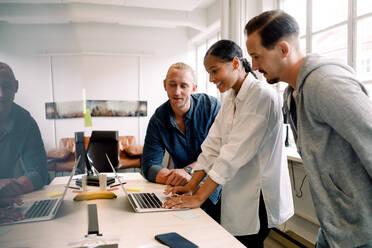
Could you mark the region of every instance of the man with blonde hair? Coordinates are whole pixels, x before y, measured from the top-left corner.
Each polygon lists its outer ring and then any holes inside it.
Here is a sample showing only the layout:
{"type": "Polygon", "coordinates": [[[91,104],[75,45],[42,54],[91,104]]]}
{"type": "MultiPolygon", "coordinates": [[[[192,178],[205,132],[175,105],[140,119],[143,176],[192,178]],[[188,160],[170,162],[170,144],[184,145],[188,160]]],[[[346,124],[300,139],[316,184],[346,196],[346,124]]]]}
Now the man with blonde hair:
{"type": "MultiPolygon", "coordinates": [[[[193,173],[193,169],[198,156],[201,152],[201,145],[206,137],[211,126],[220,108],[220,104],[216,98],[205,94],[196,94],[197,84],[195,81],[195,75],[191,67],[184,63],[179,62],[174,64],[169,67],[166,77],[163,82],[165,91],[166,91],[169,99],[159,107],[155,111],[148,124],[143,153],[142,164],[141,168],[144,175],[149,181],[169,185],[184,185],[189,181],[193,173]],[[166,149],[170,156],[170,164],[166,167],[161,166],[166,149]]],[[[219,207],[219,198],[221,189],[219,188],[210,198],[210,199],[203,208],[208,213],[219,222],[219,210],[215,209],[219,207]]]]}

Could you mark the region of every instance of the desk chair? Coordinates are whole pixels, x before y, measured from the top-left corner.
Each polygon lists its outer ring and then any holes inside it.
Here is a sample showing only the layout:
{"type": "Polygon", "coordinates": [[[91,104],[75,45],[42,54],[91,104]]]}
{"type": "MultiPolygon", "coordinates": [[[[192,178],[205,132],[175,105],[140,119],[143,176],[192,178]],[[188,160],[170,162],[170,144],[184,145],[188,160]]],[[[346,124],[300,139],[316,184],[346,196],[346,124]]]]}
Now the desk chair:
{"type": "MultiPolygon", "coordinates": [[[[48,149],[47,152],[48,165],[48,169],[50,172],[54,172],[54,176],[57,176],[58,173],[61,173],[61,176],[63,176],[65,171],[66,172],[70,173],[71,172],[75,162],[75,139],[73,138],[61,138],[59,143],[59,147],[55,149],[48,149]]],[[[87,148],[89,141],[89,137],[84,137],[85,148],[86,146],[87,148]]]]}
{"type": "Polygon", "coordinates": [[[119,165],[118,170],[126,170],[131,169],[135,172],[140,171],[142,154],[143,150],[143,145],[138,145],[136,144],[136,140],[134,136],[119,136],[119,165]]]}

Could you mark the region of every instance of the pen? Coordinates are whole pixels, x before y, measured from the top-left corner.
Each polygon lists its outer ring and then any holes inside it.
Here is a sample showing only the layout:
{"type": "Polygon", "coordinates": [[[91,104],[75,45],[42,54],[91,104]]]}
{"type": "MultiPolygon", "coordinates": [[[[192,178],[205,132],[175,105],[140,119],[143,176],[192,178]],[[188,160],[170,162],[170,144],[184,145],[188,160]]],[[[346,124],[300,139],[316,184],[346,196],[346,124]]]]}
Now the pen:
{"type": "Polygon", "coordinates": [[[124,183],[119,184],[121,183],[113,185],[111,185],[110,188],[117,187],[115,186],[120,186],[122,184],[126,184],[126,182],[122,182],[124,183]]]}
{"type": "Polygon", "coordinates": [[[69,186],[68,188],[80,190],[80,188],[79,187],[75,187],[69,186]]]}

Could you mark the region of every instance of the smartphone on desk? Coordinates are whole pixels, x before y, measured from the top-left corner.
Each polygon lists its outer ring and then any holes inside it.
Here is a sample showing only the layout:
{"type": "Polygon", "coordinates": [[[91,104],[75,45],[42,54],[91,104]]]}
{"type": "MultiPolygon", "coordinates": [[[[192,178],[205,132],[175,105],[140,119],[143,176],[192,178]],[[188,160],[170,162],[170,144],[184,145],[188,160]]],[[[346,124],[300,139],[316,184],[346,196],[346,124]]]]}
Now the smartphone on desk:
{"type": "Polygon", "coordinates": [[[155,236],[155,239],[159,241],[159,242],[168,246],[171,248],[197,248],[198,246],[193,243],[185,238],[179,234],[174,232],[170,232],[170,233],[159,234],[155,236]]]}

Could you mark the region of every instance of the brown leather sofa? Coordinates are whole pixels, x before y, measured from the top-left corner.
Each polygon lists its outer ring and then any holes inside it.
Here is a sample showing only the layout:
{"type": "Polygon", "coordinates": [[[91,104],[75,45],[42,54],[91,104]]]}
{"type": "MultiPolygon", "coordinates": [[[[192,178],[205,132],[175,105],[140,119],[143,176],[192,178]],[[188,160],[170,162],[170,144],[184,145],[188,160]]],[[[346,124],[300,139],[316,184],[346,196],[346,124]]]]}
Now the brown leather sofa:
{"type": "MultiPolygon", "coordinates": [[[[59,147],[57,149],[53,149],[47,150],[48,166],[49,171],[54,171],[55,176],[59,172],[70,172],[74,166],[75,160],[75,138],[62,138],[59,143],[59,147]]],[[[121,170],[131,168],[140,168],[141,164],[141,159],[143,148],[143,146],[136,144],[136,140],[134,136],[119,136],[119,166],[118,170],[121,170]]],[[[88,145],[90,137],[85,137],[84,141],[86,149],[88,145]]]]}

